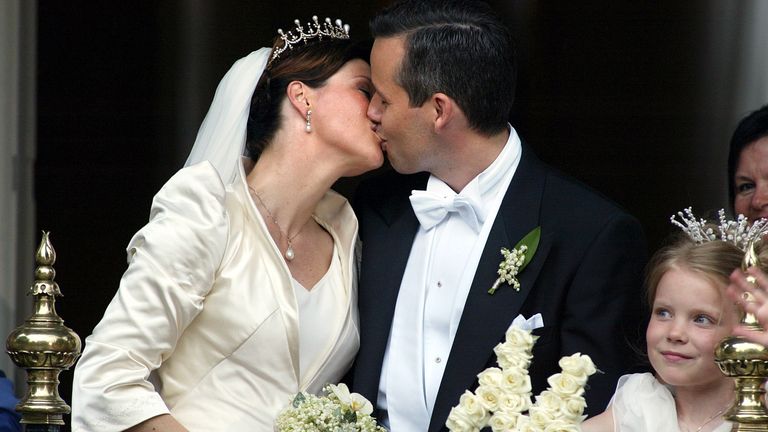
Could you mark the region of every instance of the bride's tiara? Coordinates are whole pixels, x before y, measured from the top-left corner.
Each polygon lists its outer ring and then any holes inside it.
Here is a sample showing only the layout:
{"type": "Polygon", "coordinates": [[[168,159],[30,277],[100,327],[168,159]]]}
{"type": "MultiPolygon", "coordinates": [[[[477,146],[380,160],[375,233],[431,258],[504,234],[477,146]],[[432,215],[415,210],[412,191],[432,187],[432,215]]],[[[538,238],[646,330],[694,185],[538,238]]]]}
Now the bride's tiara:
{"type": "Polygon", "coordinates": [[[294,45],[301,43],[306,44],[308,40],[315,39],[321,40],[325,37],[331,39],[349,39],[349,24],[343,24],[339,18],[333,24],[330,18],[325,18],[324,22],[320,23],[317,16],[312,17],[313,22],[306,24],[307,28],[305,29],[298,19],[294,20],[296,28],[286,33],[281,29],[277,30],[283,42],[283,45],[274,49],[270,58],[269,63],[274,62],[285,50],[292,50],[294,45]]]}
{"type": "Polygon", "coordinates": [[[718,232],[713,228],[714,224],[702,218],[698,219],[694,216],[692,208],[689,207],[670,217],[670,221],[677,226],[697,244],[719,240],[731,243],[745,251],[750,242],[759,239],[768,234],[768,219],[760,219],[751,224],[744,215],[739,215],[736,220],[727,220],[724,209],[718,210],[719,223],[717,227],[718,232]]]}

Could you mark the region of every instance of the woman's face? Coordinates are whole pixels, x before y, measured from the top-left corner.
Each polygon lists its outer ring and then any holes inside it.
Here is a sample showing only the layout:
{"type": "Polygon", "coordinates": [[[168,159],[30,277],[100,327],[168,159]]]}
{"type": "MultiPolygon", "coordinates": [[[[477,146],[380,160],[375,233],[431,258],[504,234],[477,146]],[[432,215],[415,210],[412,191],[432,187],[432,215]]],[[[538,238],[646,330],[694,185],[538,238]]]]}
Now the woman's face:
{"type": "Polygon", "coordinates": [[[741,152],[734,176],[734,208],[736,213],[745,215],[751,221],[768,217],[768,137],[764,137],[745,147],[741,152]]]}
{"type": "Polygon", "coordinates": [[[725,337],[729,335],[738,321],[738,315],[735,307],[724,299],[721,288],[703,275],[681,267],[673,267],[663,275],[658,284],[651,317],[646,334],[648,357],[655,371],[664,382],[674,386],[688,386],[692,388],[701,388],[721,384],[720,380],[727,379],[719,370],[714,361],[714,351],[717,344],[725,337]]]}
{"type": "Polygon", "coordinates": [[[348,62],[326,81],[325,85],[316,89],[317,99],[313,105],[311,119],[313,132],[323,141],[331,145],[333,150],[339,151],[344,167],[344,176],[353,176],[380,167],[383,162],[383,155],[380,144],[380,140],[373,130],[372,125],[366,114],[374,90],[371,80],[369,64],[362,60],[356,59],[348,62]]]}

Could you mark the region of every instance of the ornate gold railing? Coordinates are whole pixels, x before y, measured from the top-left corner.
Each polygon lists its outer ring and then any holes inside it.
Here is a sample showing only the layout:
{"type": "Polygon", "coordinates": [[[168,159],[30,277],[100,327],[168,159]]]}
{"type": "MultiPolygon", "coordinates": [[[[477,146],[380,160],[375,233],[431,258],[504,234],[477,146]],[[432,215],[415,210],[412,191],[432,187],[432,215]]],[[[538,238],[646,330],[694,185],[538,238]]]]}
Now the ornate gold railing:
{"type": "MultiPolygon", "coordinates": [[[[715,358],[719,367],[724,374],[735,379],[735,389],[736,395],[733,405],[724,415],[725,419],[733,422],[732,431],[768,431],[768,412],[765,405],[765,390],[763,386],[768,376],[768,348],[762,345],[750,342],[741,337],[731,336],[721,341],[715,352],[715,358]]],[[[759,264],[753,241],[749,243],[742,265],[743,270],[759,264]]],[[[740,323],[757,332],[762,329],[754,314],[744,312],[740,323]]],[[[745,294],[744,300],[748,302],[753,300],[752,294],[745,294]]],[[[748,280],[752,285],[756,283],[755,278],[749,275],[748,280]]]]}
{"type": "Polygon", "coordinates": [[[22,414],[21,423],[26,425],[26,432],[58,432],[60,426],[64,424],[63,415],[70,413],[70,408],[58,393],[59,376],[60,372],[72,366],[80,354],[81,342],[77,334],[66,326],[55,310],[55,297],[62,296],[58,284],[54,281],[55,273],[53,266],[56,260],[56,254],[50,241],[48,232],[43,232],[43,236],[36,254],[35,280],[29,293],[34,296],[33,314],[7,337],[6,350],[15,364],[27,371],[27,393],[15,409],[22,414]]]}

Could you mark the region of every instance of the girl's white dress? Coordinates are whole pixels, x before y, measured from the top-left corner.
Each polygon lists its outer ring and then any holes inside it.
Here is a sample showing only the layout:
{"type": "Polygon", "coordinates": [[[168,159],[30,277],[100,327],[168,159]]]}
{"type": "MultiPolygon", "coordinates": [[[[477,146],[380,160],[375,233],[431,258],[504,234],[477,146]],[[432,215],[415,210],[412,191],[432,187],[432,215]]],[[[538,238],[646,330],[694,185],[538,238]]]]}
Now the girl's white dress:
{"type": "MultiPolygon", "coordinates": [[[[679,432],[676,408],[673,394],[668,387],[660,382],[650,373],[624,375],[619,379],[616,391],[611,402],[615,431],[620,432],[679,432]]],[[[731,430],[731,423],[726,421],[716,427],[715,432],[727,432],[731,430]]]]}

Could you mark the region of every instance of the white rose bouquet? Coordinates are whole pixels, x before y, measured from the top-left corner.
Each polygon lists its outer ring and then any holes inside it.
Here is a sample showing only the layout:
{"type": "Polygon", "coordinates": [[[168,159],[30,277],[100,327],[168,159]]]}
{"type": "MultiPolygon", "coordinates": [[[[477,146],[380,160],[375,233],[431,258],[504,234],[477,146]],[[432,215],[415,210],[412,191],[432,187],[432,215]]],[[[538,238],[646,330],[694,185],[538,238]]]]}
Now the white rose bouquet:
{"type": "Polygon", "coordinates": [[[350,392],[344,383],[337,385],[328,384],[324,389],[326,396],[317,396],[312,394],[301,392],[294,397],[292,404],[279,415],[275,424],[275,431],[280,432],[386,432],[385,428],[379,427],[371,414],[373,410],[372,404],[360,394],[350,392]]]}
{"type": "Polygon", "coordinates": [[[584,419],[583,411],[586,406],[583,394],[588,377],[597,371],[589,356],[578,353],[562,358],[559,363],[562,372],[548,378],[549,388],[532,401],[530,377],[528,371],[532,358],[532,349],[536,339],[529,330],[513,327],[507,331],[505,341],[494,348],[499,368],[494,367],[486,369],[478,375],[479,385],[475,392],[466,391],[461,397],[458,405],[451,410],[446,425],[451,432],[475,432],[489,425],[494,432],[501,431],[535,432],[544,431],[580,431],[579,425],[584,419]]]}

